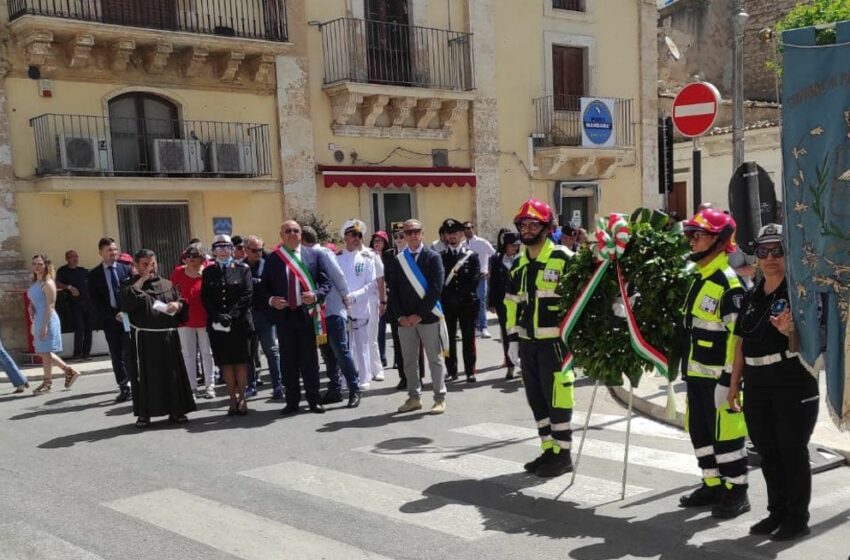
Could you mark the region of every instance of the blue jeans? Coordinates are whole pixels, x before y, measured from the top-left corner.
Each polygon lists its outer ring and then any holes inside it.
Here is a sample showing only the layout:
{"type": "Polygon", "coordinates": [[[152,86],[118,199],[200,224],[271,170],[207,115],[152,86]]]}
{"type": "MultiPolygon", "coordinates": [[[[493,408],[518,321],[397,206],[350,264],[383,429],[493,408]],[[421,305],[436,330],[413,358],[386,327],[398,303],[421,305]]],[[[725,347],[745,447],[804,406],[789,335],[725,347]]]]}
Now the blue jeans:
{"type": "Polygon", "coordinates": [[[252,313],[254,328],[258,336],[262,350],[267,359],[272,385],[273,391],[282,391],[282,381],[280,361],[280,355],[275,326],[268,318],[264,310],[260,310],[254,309],[252,313]]]}
{"type": "MultiPolygon", "coordinates": [[[[326,324],[328,339],[328,343],[339,368],[346,380],[350,395],[359,392],[359,377],[350,349],[346,327],[347,323],[346,319],[338,315],[331,315],[326,317],[326,324]]],[[[327,390],[329,394],[341,394],[341,381],[338,375],[333,374],[335,370],[328,367],[329,379],[327,390]]]]}
{"type": "Polygon", "coordinates": [[[476,293],[479,300],[479,308],[476,325],[477,330],[481,330],[487,328],[487,319],[486,315],[487,307],[486,303],[487,301],[487,279],[482,277],[479,281],[476,293]]]}
{"type": "Polygon", "coordinates": [[[27,383],[27,379],[12,359],[3,346],[0,340],[0,365],[7,374],[13,386],[18,387],[27,383]]]}

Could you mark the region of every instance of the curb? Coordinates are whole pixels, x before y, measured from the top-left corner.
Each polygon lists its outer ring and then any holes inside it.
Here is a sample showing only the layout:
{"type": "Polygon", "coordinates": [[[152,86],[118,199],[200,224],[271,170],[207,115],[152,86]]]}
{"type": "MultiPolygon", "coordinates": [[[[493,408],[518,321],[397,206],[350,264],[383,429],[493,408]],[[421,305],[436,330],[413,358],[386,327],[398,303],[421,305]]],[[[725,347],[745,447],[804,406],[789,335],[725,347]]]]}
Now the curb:
{"type": "MultiPolygon", "coordinates": [[[[108,373],[112,372],[112,367],[104,368],[87,370],[83,371],[79,370],[81,378],[90,375],[108,373]]],[[[28,382],[41,381],[45,378],[41,370],[39,368],[39,373],[34,373],[30,374],[27,370],[22,370],[27,379],[28,382]]],[[[51,379],[60,379],[64,378],[64,373],[60,370],[59,370],[51,375],[51,379]]],[[[9,378],[4,374],[0,374],[0,385],[5,384],[10,384],[9,378]]]]}

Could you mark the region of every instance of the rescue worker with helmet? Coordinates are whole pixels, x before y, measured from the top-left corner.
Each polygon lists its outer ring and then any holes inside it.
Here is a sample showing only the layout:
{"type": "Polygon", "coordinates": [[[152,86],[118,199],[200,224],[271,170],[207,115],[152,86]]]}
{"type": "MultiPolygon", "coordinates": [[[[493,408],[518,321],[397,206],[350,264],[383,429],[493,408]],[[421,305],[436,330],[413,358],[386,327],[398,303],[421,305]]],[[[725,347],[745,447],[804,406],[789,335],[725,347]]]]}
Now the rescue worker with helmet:
{"type": "Polygon", "coordinates": [[[559,335],[559,325],[561,317],[560,302],[556,289],[570,259],[573,255],[568,249],[553,242],[549,237],[554,224],[554,216],[549,205],[533,198],[523,204],[513,220],[524,248],[511,269],[505,297],[507,334],[519,337],[519,353],[526,396],[536,422],[543,452],[540,456],[524,465],[525,470],[541,477],[557,477],[572,470],[571,449],[572,432],[570,428],[574,398],[573,378],[564,379],[560,372],[565,349],[559,335]]]}
{"type": "Polygon", "coordinates": [[[687,384],[687,425],[702,474],[702,485],[690,494],[680,498],[680,507],[699,507],[712,506],[712,516],[719,518],[733,518],[751,509],[747,495],[747,456],[745,446],[746,427],[742,413],[728,406],[727,393],[730,385],[735,345],[733,332],[744,294],[743,283],[729,264],[728,256],[736,247],[734,239],[736,224],[732,217],[717,209],[707,208],[700,211],[683,225],[691,248],[689,258],[696,266],[683,308],[685,333],[682,372],[687,384]]]}
{"type": "Polygon", "coordinates": [[[477,290],[481,274],[481,268],[478,255],[460,242],[463,237],[464,225],[460,221],[449,218],[442,223],[440,230],[445,233],[447,247],[441,253],[445,275],[445,282],[441,298],[447,326],[448,340],[448,355],[445,361],[447,378],[456,381],[458,377],[458,363],[456,339],[457,328],[459,323],[462,337],[462,354],[467,383],[476,383],[476,359],[475,324],[478,315],[479,305],[477,290]]]}
{"type": "Polygon", "coordinates": [[[740,410],[739,390],[742,379],[748,393],[743,408],[750,437],[761,458],[761,470],[767,486],[768,516],[749,528],[750,534],[766,536],[779,541],[793,540],[809,534],[809,512],[812,484],[808,444],[817,420],[819,401],[817,378],[795,352],[796,336],[785,274],[783,228],[777,224],[769,224],[762,227],[755,242],[755,252],[763,277],[752,291],[746,295],[735,331],[737,342],[731,385],[727,397],[730,406],[740,410]]]}

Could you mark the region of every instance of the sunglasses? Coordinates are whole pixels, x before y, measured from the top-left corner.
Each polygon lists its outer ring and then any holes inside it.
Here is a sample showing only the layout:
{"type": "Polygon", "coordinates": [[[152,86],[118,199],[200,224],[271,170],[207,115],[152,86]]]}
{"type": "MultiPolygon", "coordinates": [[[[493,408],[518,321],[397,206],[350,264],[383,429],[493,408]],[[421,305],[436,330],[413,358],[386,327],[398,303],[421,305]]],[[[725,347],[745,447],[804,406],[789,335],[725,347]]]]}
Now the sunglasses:
{"type": "Polygon", "coordinates": [[[254,254],[258,254],[262,252],[262,248],[247,248],[246,250],[254,254]]]}
{"type": "Polygon", "coordinates": [[[404,231],[404,235],[417,235],[421,234],[422,230],[420,229],[417,229],[413,230],[406,230],[404,231]]]}
{"type": "Polygon", "coordinates": [[[713,235],[702,231],[685,231],[685,235],[688,240],[692,240],[697,241],[703,238],[714,237],[713,235]]]}
{"type": "Polygon", "coordinates": [[[760,259],[766,259],[770,255],[777,259],[781,258],[785,256],[785,251],[782,246],[778,246],[771,248],[760,246],[755,249],[756,256],[760,259]]]}
{"type": "Polygon", "coordinates": [[[293,228],[283,229],[283,233],[288,234],[300,234],[302,230],[293,228]]]}

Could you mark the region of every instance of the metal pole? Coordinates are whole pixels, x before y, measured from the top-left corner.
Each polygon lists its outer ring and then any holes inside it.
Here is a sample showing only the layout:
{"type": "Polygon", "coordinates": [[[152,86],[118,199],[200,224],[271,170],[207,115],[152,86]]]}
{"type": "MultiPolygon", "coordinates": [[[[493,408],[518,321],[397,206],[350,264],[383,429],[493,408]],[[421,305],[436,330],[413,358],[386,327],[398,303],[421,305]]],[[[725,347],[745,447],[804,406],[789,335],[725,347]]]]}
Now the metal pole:
{"type": "MultiPolygon", "coordinates": [[[[578,451],[575,459],[572,473],[570,483],[564,491],[568,488],[573,485],[578,471],[579,464],[591,417],[596,397],[600,382],[598,380],[595,384],[587,414],[578,451]]],[[[558,499],[562,493],[558,495],[558,499]]]]}
{"type": "Polygon", "coordinates": [[[744,139],[744,81],[743,77],[744,65],[743,45],[744,29],[749,16],[744,10],[744,0],[736,0],[734,4],[733,24],[735,37],[733,55],[733,172],[738,169],[744,161],[745,154],[744,139]]]}
{"type": "Polygon", "coordinates": [[[696,136],[693,140],[692,172],[693,192],[693,209],[694,213],[697,213],[702,202],[701,181],[701,151],[699,143],[699,139],[696,136]]]}
{"type": "Polygon", "coordinates": [[[630,386],[628,409],[627,423],[625,445],[624,463],[622,480],[621,499],[625,499],[627,480],[630,439],[630,428],[632,416],[634,387],[630,386]]]}

